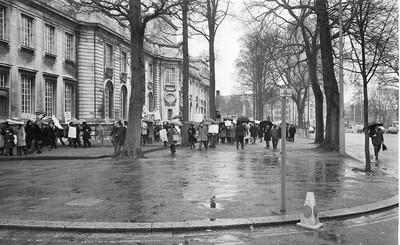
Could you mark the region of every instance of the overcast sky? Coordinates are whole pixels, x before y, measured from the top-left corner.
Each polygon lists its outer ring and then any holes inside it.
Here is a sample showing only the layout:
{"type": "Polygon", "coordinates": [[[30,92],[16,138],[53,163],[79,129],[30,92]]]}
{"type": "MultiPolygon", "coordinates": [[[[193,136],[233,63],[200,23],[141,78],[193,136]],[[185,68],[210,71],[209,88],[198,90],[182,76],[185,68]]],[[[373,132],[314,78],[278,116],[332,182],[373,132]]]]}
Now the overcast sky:
{"type": "MultiPolygon", "coordinates": [[[[242,25],[236,20],[232,18],[226,18],[217,31],[215,44],[216,64],[216,90],[220,90],[221,95],[231,95],[236,82],[235,71],[235,61],[238,55],[240,47],[239,44],[239,40],[243,33],[242,25]]],[[[189,51],[191,56],[198,56],[205,53],[208,54],[208,44],[205,38],[201,36],[189,39],[189,51]]],[[[231,7],[235,9],[240,9],[241,1],[234,0],[231,7]]]]}

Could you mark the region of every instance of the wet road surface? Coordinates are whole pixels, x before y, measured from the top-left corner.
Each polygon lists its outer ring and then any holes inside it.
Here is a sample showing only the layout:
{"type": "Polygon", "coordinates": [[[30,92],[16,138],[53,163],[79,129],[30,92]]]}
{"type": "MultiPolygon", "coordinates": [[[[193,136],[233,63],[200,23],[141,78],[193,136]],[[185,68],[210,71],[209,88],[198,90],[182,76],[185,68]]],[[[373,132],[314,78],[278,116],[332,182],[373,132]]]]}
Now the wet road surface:
{"type": "MultiPolygon", "coordinates": [[[[280,214],[280,152],[265,148],[265,143],[258,143],[254,145],[246,145],[244,150],[236,150],[235,146],[220,143],[217,148],[206,151],[191,150],[188,148],[177,148],[177,154],[171,156],[168,149],[147,154],[145,158],[134,161],[127,159],[69,160],[44,160],[0,162],[0,218],[6,219],[121,222],[182,221],[187,220],[256,217],[280,214]]],[[[394,196],[398,193],[398,181],[377,170],[369,174],[356,169],[364,167],[352,158],[339,158],[336,153],[326,153],[312,150],[314,146],[309,139],[297,138],[295,143],[288,142],[287,171],[286,182],[287,192],[286,207],[287,213],[300,213],[305,199],[306,192],[314,192],[319,211],[364,205],[394,196]]]]}

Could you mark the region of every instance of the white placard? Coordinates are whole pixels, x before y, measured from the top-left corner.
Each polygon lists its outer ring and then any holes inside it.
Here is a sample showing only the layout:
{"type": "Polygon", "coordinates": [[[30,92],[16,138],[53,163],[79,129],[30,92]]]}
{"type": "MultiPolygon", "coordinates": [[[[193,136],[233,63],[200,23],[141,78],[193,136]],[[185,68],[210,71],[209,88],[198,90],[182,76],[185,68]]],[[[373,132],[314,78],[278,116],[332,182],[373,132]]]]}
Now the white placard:
{"type": "Polygon", "coordinates": [[[71,112],[65,112],[64,114],[65,122],[70,122],[71,118],[71,112]]]}
{"type": "Polygon", "coordinates": [[[280,97],[288,97],[292,96],[292,89],[280,89],[280,97]]]}
{"type": "Polygon", "coordinates": [[[76,127],[69,127],[68,134],[68,138],[76,138],[76,127]]]}
{"type": "Polygon", "coordinates": [[[162,141],[165,142],[163,141],[168,141],[167,136],[167,134],[166,129],[163,129],[159,131],[160,135],[161,142],[162,141]]]}
{"type": "Polygon", "coordinates": [[[53,115],[52,114],[52,119],[54,123],[55,126],[60,129],[64,129],[63,128],[60,124],[58,119],[53,115]]]}
{"type": "Polygon", "coordinates": [[[203,118],[204,120],[204,115],[202,114],[195,114],[194,117],[193,121],[198,122],[202,122],[203,118]]]}
{"type": "Polygon", "coordinates": [[[219,125],[209,125],[208,128],[208,133],[212,133],[217,134],[219,131],[219,125]]]}
{"type": "Polygon", "coordinates": [[[160,112],[161,111],[158,110],[154,111],[154,119],[157,120],[161,120],[161,117],[160,112]]]}
{"type": "Polygon", "coordinates": [[[232,124],[232,122],[230,121],[225,121],[224,124],[225,122],[225,126],[231,126],[232,124]]]}

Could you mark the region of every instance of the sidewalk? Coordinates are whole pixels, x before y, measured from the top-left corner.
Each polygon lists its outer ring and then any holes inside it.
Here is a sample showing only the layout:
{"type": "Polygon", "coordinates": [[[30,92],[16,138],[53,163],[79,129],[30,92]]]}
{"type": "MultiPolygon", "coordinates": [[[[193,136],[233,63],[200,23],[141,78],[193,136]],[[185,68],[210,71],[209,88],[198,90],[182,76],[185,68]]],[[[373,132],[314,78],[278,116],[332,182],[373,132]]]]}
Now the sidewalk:
{"type": "Polygon", "coordinates": [[[328,153],[312,150],[315,146],[310,139],[298,136],[295,142],[287,142],[286,213],[281,214],[280,183],[280,150],[274,151],[265,147],[265,142],[246,145],[244,151],[229,144],[218,144],[217,148],[200,151],[177,147],[176,156],[169,155],[169,150],[160,143],[144,146],[145,158],[136,160],[110,158],[114,151],[109,141],[104,145],[85,149],[81,148],[60,147],[54,150],[22,157],[13,157],[12,161],[0,158],[0,218],[0,227],[11,228],[93,231],[140,232],[159,231],[209,229],[256,226],[299,222],[306,193],[310,191],[314,192],[318,209],[318,214],[321,220],[365,213],[398,205],[398,180],[376,168],[371,175],[359,170],[365,167],[358,161],[352,158],[341,158],[335,153],[328,153]],[[215,203],[209,202],[215,195],[215,203]]]}

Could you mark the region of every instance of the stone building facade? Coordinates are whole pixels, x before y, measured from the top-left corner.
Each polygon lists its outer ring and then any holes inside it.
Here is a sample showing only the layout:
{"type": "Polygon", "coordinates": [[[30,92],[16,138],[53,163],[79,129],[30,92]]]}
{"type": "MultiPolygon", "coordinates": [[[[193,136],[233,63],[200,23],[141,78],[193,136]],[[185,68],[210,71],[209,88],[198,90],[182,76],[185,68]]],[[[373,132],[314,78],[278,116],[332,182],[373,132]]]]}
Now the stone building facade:
{"type": "MultiPolygon", "coordinates": [[[[0,0],[0,117],[18,117],[22,115],[43,112],[48,116],[55,115],[62,122],[69,116],[90,121],[100,120],[111,121],[119,119],[127,120],[131,87],[130,82],[130,35],[128,26],[123,23],[105,15],[95,14],[78,14],[71,11],[59,1],[51,1],[45,4],[40,1],[8,0],[0,0]]],[[[180,113],[182,105],[182,54],[177,38],[177,29],[169,19],[162,18],[149,23],[146,33],[145,44],[146,94],[145,111],[151,113],[158,109],[161,115],[161,120],[167,120],[180,113]]],[[[191,82],[198,85],[191,85],[190,94],[202,103],[206,112],[208,97],[208,67],[198,61],[193,61],[191,66],[196,73],[191,75],[191,82]],[[198,70],[205,74],[199,76],[198,70]]]]}

